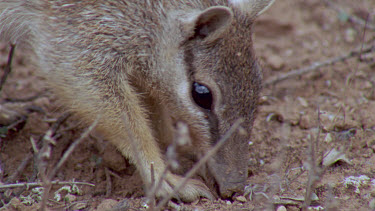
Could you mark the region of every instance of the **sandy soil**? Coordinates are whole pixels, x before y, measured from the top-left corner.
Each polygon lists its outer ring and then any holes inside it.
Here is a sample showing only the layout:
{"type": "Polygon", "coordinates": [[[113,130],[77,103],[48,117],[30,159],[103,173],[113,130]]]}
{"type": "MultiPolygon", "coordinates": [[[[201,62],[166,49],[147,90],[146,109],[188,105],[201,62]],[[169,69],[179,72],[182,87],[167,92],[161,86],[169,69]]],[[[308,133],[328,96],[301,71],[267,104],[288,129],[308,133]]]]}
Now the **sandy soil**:
{"type": "MultiPolygon", "coordinates": [[[[250,143],[251,156],[248,162],[250,167],[246,195],[238,197],[231,201],[219,199],[213,202],[203,199],[190,204],[171,204],[165,209],[199,210],[283,210],[283,206],[288,210],[299,210],[302,206],[306,191],[314,196],[309,210],[375,210],[375,53],[363,54],[361,59],[356,57],[321,68],[299,76],[265,86],[262,94],[259,114],[254,126],[253,137],[250,143]],[[308,184],[309,179],[317,179],[313,186],[308,184]]],[[[333,4],[348,13],[339,13],[319,0],[279,0],[265,14],[260,17],[254,29],[255,48],[264,69],[264,80],[267,84],[272,79],[292,70],[323,62],[335,57],[341,56],[361,47],[375,44],[375,29],[367,29],[364,33],[364,26],[350,21],[348,14],[355,15],[362,20],[369,16],[368,26],[375,26],[375,0],[333,0],[333,4]]],[[[34,171],[33,150],[30,139],[39,140],[64,113],[57,100],[44,85],[44,80],[35,74],[35,68],[29,64],[27,52],[16,51],[13,70],[2,91],[0,99],[0,126],[0,184],[37,181],[38,173],[34,171]],[[28,157],[30,161],[22,171],[16,170],[28,157]],[[15,171],[19,173],[16,177],[11,178],[15,171]]],[[[55,178],[60,181],[79,181],[95,184],[95,187],[77,184],[78,190],[69,185],[62,189],[62,185],[53,186],[48,206],[51,210],[138,210],[145,209],[142,184],[136,171],[112,146],[91,134],[73,153],[55,178]],[[60,193],[61,201],[56,198],[60,193]]],[[[0,189],[0,210],[36,210],[40,205],[40,190],[33,188],[17,188],[15,189],[0,189]]],[[[56,145],[52,147],[53,151],[49,164],[53,168],[72,142],[80,137],[85,128],[75,118],[67,118],[57,130],[56,145]]],[[[3,43],[0,47],[0,66],[5,67],[9,47],[3,43]]]]}

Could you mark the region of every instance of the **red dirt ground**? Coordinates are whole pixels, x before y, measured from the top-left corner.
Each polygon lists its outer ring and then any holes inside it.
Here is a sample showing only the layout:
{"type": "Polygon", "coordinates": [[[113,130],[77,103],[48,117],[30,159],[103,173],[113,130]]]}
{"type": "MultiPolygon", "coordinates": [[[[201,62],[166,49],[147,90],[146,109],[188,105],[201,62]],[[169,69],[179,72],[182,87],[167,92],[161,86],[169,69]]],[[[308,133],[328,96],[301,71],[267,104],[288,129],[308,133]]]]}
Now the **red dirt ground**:
{"type": "MultiPolygon", "coordinates": [[[[328,152],[338,151],[341,159],[331,159],[325,155],[323,162],[332,162],[314,176],[322,174],[313,191],[319,199],[313,201],[310,210],[375,210],[375,53],[363,54],[362,59],[357,57],[318,69],[309,73],[264,87],[261,100],[260,111],[253,130],[253,137],[250,144],[251,157],[249,161],[250,171],[247,190],[249,194],[231,201],[219,200],[213,202],[203,199],[190,204],[171,204],[166,209],[177,210],[282,210],[284,205],[287,210],[300,210],[305,193],[308,189],[308,170],[321,170],[311,167],[312,151],[317,158],[316,163],[328,152]],[[312,145],[318,150],[310,150],[312,145]]],[[[255,48],[264,70],[264,82],[287,72],[342,55],[363,46],[375,45],[375,29],[367,29],[364,34],[364,26],[350,21],[347,14],[354,15],[363,20],[369,17],[368,26],[375,26],[375,0],[335,0],[330,2],[348,13],[339,13],[319,0],[279,0],[264,14],[260,17],[254,28],[255,32],[254,36],[255,48]]],[[[77,185],[81,193],[61,191],[63,200],[57,201],[54,197],[61,185],[52,188],[48,207],[52,210],[145,210],[142,183],[137,172],[113,147],[91,134],[73,153],[55,178],[61,181],[82,181],[92,183],[96,186],[77,185]]],[[[0,125],[8,125],[14,122],[14,113],[27,117],[26,121],[16,124],[13,129],[7,132],[0,128],[0,177],[0,184],[33,181],[37,175],[34,171],[33,159],[19,175],[11,181],[8,180],[25,158],[33,152],[30,139],[39,140],[63,113],[55,98],[44,85],[43,79],[36,76],[35,69],[27,61],[27,53],[17,49],[13,69],[2,91],[0,101],[0,125]],[[33,96],[38,97],[22,102],[10,102],[5,99],[25,99],[33,96]]],[[[36,210],[40,204],[36,189],[0,189],[0,210],[36,210]]],[[[80,137],[85,128],[72,118],[68,118],[57,131],[58,137],[49,164],[52,168],[72,142],[80,137]]],[[[3,42],[0,47],[0,66],[6,64],[9,47],[3,42]]]]}

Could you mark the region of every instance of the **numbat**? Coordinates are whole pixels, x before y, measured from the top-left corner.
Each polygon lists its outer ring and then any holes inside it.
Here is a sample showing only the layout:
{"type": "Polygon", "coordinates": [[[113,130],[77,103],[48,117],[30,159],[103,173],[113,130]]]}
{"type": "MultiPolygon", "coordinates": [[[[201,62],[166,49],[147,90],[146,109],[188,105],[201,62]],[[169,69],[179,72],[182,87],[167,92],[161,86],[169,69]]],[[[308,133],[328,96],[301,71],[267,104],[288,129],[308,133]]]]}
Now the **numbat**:
{"type": "MultiPolygon", "coordinates": [[[[150,187],[153,180],[157,184],[166,166],[163,146],[167,146],[176,139],[176,128],[180,121],[187,126],[191,144],[178,150],[182,154],[196,161],[203,157],[228,130],[237,119],[243,118],[241,126],[247,133],[234,133],[217,152],[212,156],[199,173],[205,179],[205,184],[198,180],[192,179],[174,196],[185,201],[193,201],[200,197],[213,198],[214,194],[210,190],[218,190],[221,197],[227,198],[243,190],[248,174],[248,144],[253,123],[256,114],[258,97],[261,87],[261,71],[254,53],[252,39],[252,26],[256,17],[264,11],[272,4],[273,0],[147,0],[143,1],[137,0],[1,0],[0,5],[0,31],[2,39],[32,50],[33,55],[32,59],[64,105],[78,117],[88,124],[100,117],[96,130],[107,140],[114,144],[121,153],[135,163],[146,186],[150,187]]],[[[155,195],[159,197],[170,194],[175,186],[181,184],[183,177],[168,171],[155,195]]]]}

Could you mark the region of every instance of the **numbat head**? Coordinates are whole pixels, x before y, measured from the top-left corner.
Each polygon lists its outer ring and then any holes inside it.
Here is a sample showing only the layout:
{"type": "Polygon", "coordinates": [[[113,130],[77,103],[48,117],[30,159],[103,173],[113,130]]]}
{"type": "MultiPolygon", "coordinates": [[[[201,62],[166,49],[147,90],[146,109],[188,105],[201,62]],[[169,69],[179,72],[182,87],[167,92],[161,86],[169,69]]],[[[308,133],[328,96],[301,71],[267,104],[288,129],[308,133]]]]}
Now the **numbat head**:
{"type": "MultiPolygon", "coordinates": [[[[149,1],[127,0],[99,0],[95,1],[59,0],[1,0],[0,5],[0,31],[2,38],[14,43],[20,44],[33,50],[34,54],[33,60],[37,65],[65,106],[88,124],[101,116],[96,128],[105,138],[113,143],[123,155],[131,159],[137,167],[146,185],[151,185],[151,166],[153,162],[155,179],[157,184],[166,166],[162,146],[166,146],[176,139],[176,125],[181,122],[187,125],[192,144],[178,151],[197,160],[203,156],[222,138],[237,119],[243,118],[242,128],[246,130],[246,134],[234,133],[208,162],[200,173],[212,191],[217,184],[221,197],[231,197],[233,193],[242,191],[247,178],[248,143],[257,107],[257,102],[261,84],[261,71],[254,54],[251,29],[255,18],[272,4],[273,0],[190,0],[178,1],[156,0],[149,1]]],[[[186,201],[191,201],[201,197],[213,198],[212,192],[201,181],[190,179],[185,187],[174,196],[186,201]]],[[[172,192],[173,187],[181,183],[183,178],[168,171],[161,186],[156,192],[157,196],[161,197],[172,192]]]]}

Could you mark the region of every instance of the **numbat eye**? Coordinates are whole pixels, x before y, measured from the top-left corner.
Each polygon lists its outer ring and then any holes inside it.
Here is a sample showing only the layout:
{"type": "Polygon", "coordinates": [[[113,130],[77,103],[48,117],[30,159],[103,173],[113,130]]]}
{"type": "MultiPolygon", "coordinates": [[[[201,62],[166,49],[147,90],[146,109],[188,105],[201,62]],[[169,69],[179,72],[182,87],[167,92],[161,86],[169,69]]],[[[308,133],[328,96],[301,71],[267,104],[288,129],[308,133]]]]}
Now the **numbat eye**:
{"type": "Polygon", "coordinates": [[[196,104],[201,107],[208,110],[211,110],[213,99],[211,92],[207,86],[195,82],[193,83],[192,92],[192,96],[196,104]]]}

